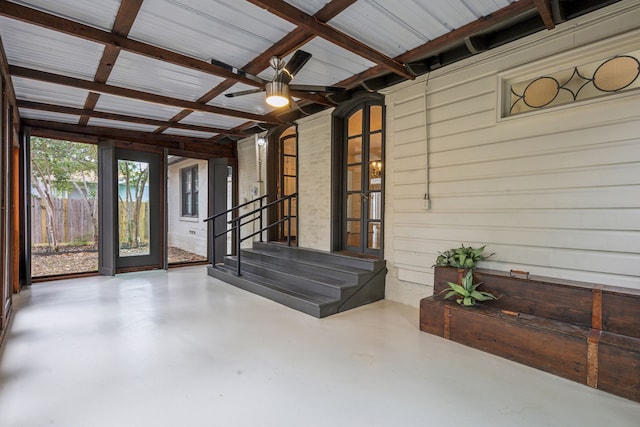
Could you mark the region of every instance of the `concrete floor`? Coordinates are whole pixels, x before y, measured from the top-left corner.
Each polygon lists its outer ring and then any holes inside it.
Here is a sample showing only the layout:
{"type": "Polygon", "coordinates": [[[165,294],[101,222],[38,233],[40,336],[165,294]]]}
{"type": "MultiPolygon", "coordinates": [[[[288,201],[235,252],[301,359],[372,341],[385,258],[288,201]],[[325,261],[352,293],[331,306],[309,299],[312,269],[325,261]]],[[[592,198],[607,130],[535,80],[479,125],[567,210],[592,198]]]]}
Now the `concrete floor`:
{"type": "Polygon", "coordinates": [[[599,426],[616,427],[640,425],[640,404],[477,351],[418,331],[418,310],[386,300],[320,320],[307,316],[208,277],[204,266],[170,270],[40,283],[15,298],[16,315],[0,363],[0,426],[14,426],[259,426],[295,427],[318,426],[492,426],[599,426]]]}

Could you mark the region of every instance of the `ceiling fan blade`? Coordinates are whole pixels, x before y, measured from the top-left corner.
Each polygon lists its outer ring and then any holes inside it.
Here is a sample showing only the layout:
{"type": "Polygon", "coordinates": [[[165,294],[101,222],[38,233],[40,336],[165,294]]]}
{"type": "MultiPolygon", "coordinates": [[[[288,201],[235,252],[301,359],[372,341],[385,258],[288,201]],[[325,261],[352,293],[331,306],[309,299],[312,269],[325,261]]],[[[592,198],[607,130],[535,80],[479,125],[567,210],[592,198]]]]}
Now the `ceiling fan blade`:
{"type": "Polygon", "coordinates": [[[283,70],[278,76],[277,80],[288,84],[293,78],[302,68],[310,59],[313,56],[309,53],[301,50],[297,50],[294,54],[291,59],[287,63],[283,70]]]}
{"type": "Polygon", "coordinates": [[[300,91],[322,93],[336,93],[343,92],[347,89],[343,87],[333,86],[309,85],[297,85],[289,85],[291,91],[300,91]]]}
{"type": "Polygon", "coordinates": [[[218,60],[211,58],[210,63],[217,66],[227,70],[241,77],[245,77],[249,79],[257,82],[263,85],[267,82],[263,79],[254,75],[246,72],[238,68],[218,60]]]}
{"type": "Polygon", "coordinates": [[[232,97],[236,97],[251,94],[262,92],[264,92],[264,89],[248,89],[250,90],[238,91],[239,92],[226,93],[225,96],[230,98],[232,97]]]}

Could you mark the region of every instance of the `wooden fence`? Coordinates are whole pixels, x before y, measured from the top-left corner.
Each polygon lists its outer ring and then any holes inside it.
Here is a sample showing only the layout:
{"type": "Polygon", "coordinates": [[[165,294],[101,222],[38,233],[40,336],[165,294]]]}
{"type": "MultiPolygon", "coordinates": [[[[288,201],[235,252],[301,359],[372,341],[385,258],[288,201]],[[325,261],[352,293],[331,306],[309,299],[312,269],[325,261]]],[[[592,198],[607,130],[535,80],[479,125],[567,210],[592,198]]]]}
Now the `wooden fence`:
{"type": "MultiPolygon", "coordinates": [[[[83,243],[92,244],[97,238],[94,234],[93,226],[91,220],[91,213],[82,199],[68,199],[54,199],[55,219],[60,235],[58,244],[83,243]]],[[[38,198],[32,197],[31,239],[33,245],[48,245],[51,241],[51,231],[48,226],[46,210],[38,198]]],[[[141,243],[149,243],[147,202],[142,202],[140,218],[139,238],[141,243]]],[[[119,203],[120,224],[126,224],[126,203],[119,203]]],[[[120,226],[120,242],[127,242],[127,233],[125,227],[120,226]]]]}
{"type": "MultiPolygon", "coordinates": [[[[91,213],[82,199],[64,199],[55,199],[54,204],[55,212],[54,219],[60,233],[60,243],[66,243],[86,241],[91,244],[97,236],[94,236],[94,231],[91,219],[91,213]]],[[[50,244],[51,240],[51,232],[47,225],[47,216],[45,207],[41,203],[39,198],[32,197],[31,204],[32,208],[31,225],[31,235],[32,245],[50,244]]]]}

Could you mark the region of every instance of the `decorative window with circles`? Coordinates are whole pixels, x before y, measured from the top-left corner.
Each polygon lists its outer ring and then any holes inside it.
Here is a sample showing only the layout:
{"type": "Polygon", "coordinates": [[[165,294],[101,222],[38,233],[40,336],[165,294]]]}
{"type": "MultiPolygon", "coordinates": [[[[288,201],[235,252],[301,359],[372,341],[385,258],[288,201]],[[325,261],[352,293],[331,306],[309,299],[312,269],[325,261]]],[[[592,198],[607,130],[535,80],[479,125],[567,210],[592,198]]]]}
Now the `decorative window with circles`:
{"type": "Polygon", "coordinates": [[[640,51],[617,55],[612,57],[567,69],[550,74],[523,81],[514,82],[507,85],[510,97],[508,110],[504,116],[510,116],[604,96],[608,94],[631,90],[640,88],[640,51]]]}

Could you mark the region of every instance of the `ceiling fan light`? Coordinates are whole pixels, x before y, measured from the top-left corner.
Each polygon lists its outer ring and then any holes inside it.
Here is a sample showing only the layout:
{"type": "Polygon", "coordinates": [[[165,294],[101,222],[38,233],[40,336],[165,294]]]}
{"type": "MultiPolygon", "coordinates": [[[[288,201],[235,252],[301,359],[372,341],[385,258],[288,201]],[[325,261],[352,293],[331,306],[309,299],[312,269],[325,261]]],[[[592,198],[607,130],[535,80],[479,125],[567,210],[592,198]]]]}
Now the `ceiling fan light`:
{"type": "Polygon", "coordinates": [[[265,87],[266,91],[266,101],[270,106],[277,107],[281,107],[286,106],[289,102],[289,90],[288,85],[282,82],[274,81],[267,83],[265,87]]]}

